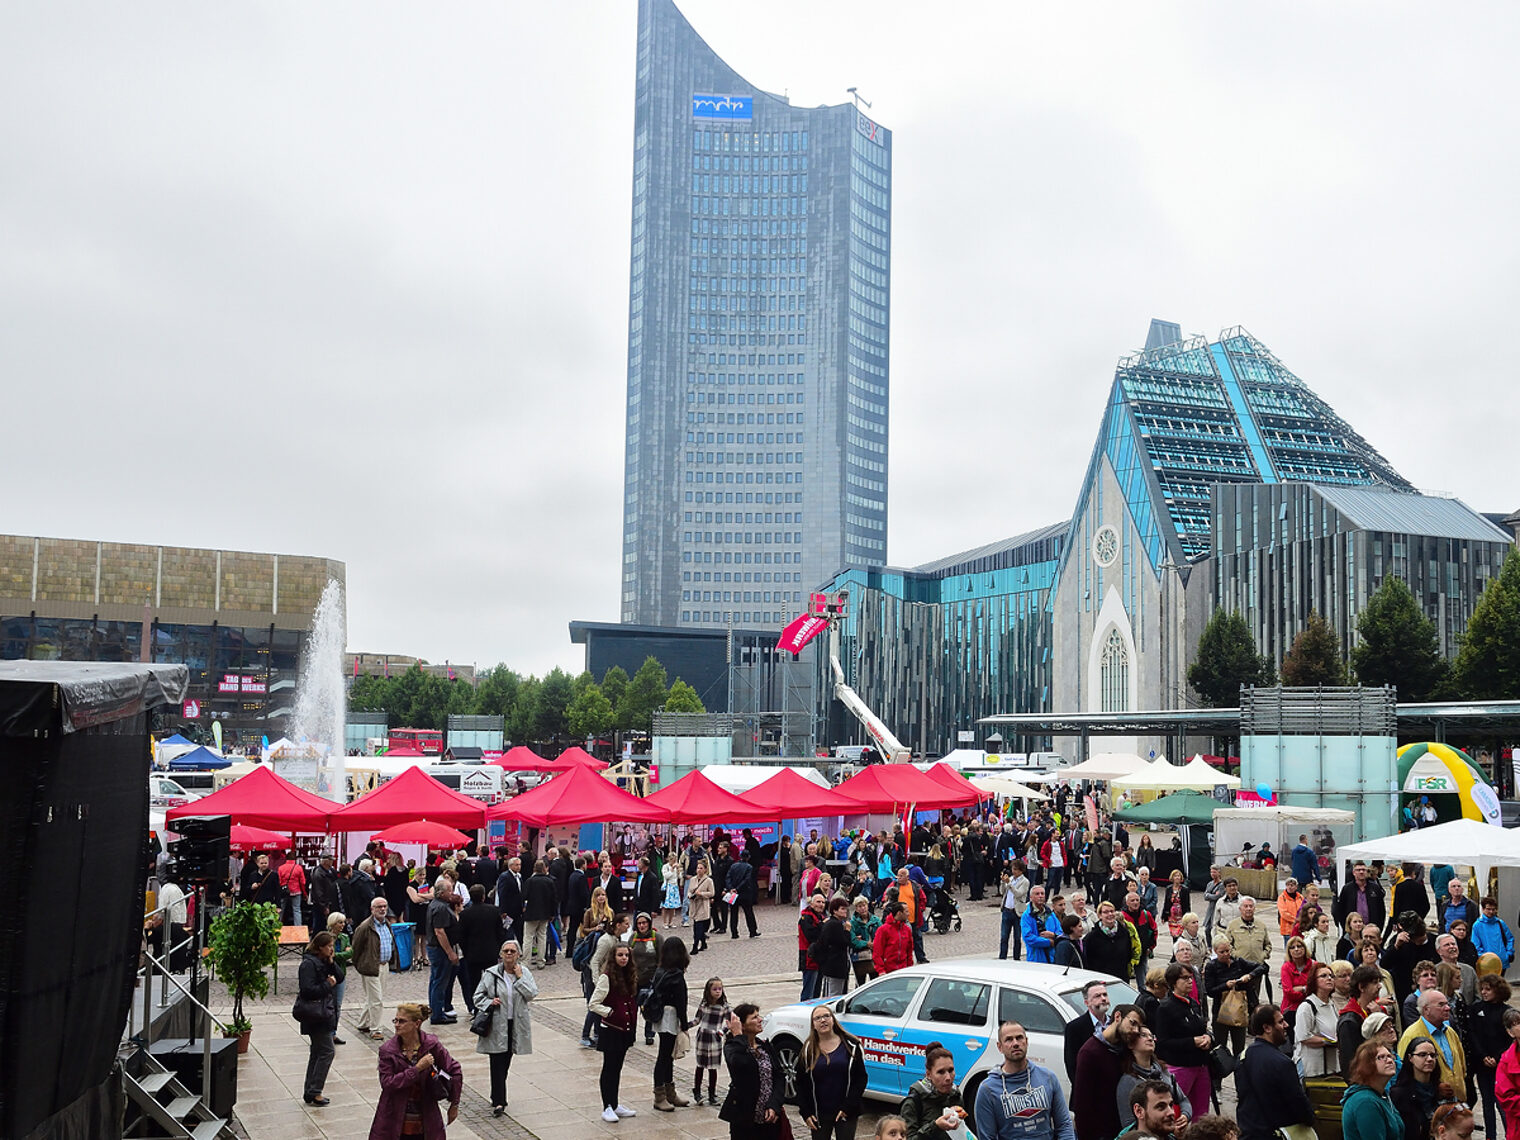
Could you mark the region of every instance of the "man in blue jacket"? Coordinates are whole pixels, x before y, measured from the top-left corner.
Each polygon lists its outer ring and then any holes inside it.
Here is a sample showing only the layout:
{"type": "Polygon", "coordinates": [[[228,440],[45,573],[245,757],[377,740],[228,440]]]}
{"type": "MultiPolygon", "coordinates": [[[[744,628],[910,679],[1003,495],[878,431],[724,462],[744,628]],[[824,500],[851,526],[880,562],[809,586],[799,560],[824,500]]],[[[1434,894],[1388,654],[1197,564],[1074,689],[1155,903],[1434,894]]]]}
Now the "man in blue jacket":
{"type": "Polygon", "coordinates": [[[1032,963],[1049,963],[1055,938],[1059,933],[1059,927],[1053,913],[1045,906],[1046,892],[1044,886],[1032,886],[1029,893],[1029,906],[1020,921],[1021,934],[1025,949],[1025,960],[1032,963]]]}
{"type": "Polygon", "coordinates": [[[1493,953],[1500,958],[1503,970],[1507,972],[1514,959],[1514,938],[1507,925],[1497,917],[1497,901],[1492,897],[1485,897],[1481,902],[1482,916],[1471,926],[1471,941],[1478,954],[1493,953]]]}
{"type": "Polygon", "coordinates": [[[1301,833],[1297,845],[1290,850],[1290,862],[1293,877],[1302,885],[1306,887],[1317,880],[1317,858],[1312,850],[1307,844],[1307,836],[1301,833]]]}

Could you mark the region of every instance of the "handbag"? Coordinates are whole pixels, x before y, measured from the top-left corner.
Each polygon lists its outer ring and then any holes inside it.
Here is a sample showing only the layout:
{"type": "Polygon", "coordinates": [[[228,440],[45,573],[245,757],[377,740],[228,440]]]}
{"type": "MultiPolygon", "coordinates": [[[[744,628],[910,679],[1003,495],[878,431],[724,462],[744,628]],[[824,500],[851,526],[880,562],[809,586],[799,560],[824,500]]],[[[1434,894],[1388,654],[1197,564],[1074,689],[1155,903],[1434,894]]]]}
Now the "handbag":
{"type": "Polygon", "coordinates": [[[1238,1061],[1227,1045],[1219,1045],[1209,1051],[1207,1066],[1212,1080],[1216,1085],[1234,1073],[1238,1065],[1238,1061]]]}
{"type": "Polygon", "coordinates": [[[1217,1023],[1227,1027],[1242,1028],[1247,1025],[1249,1018],[1248,1004],[1245,990],[1233,989],[1222,998],[1217,1023]]]}
{"type": "Polygon", "coordinates": [[[486,1003],[477,1009],[470,1022],[469,1029],[472,1034],[482,1037],[490,1034],[497,1007],[490,1003],[486,1003]]]}
{"type": "Polygon", "coordinates": [[[673,1059],[679,1060],[685,1057],[691,1050],[691,1041],[689,1033],[685,1030],[681,1030],[676,1037],[672,1054],[673,1059]]]}
{"type": "Polygon", "coordinates": [[[738,890],[729,890],[723,894],[722,899],[725,905],[732,906],[738,901],[738,890]]]}

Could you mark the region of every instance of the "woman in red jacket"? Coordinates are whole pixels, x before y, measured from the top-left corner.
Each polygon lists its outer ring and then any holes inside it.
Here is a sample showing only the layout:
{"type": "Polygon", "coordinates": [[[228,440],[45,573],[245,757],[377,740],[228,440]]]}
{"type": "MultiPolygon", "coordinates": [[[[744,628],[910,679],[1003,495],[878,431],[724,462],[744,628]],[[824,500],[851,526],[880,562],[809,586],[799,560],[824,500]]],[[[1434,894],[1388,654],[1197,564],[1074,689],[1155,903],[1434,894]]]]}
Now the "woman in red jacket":
{"type": "Polygon", "coordinates": [[[1321,965],[1309,956],[1306,942],[1302,936],[1295,934],[1288,938],[1286,945],[1286,959],[1281,968],[1282,999],[1281,1006],[1285,1019],[1291,1019],[1312,990],[1315,966],[1321,965]]]}
{"type": "Polygon", "coordinates": [[[914,956],[914,944],[912,930],[904,919],[904,911],[901,903],[893,902],[886,909],[886,919],[878,929],[873,941],[873,963],[878,975],[885,975],[913,964],[914,956]]]}
{"type": "Polygon", "coordinates": [[[1520,1137],[1520,1009],[1505,1010],[1502,1020],[1503,1029],[1516,1044],[1506,1049],[1499,1059],[1495,1079],[1495,1094],[1505,1116],[1505,1134],[1509,1137],[1520,1137]]]}

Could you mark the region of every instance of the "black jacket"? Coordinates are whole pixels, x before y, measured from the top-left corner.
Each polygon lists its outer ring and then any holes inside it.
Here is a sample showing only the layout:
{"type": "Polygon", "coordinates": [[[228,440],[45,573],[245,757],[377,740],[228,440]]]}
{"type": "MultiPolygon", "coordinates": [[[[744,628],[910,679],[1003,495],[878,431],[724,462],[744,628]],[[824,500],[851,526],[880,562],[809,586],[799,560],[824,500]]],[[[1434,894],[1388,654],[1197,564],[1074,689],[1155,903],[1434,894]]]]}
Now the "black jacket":
{"type": "Polygon", "coordinates": [[[503,870],[497,878],[495,888],[496,905],[509,924],[519,921],[522,917],[523,905],[522,887],[516,876],[509,870],[503,870]]]}
{"type": "Polygon", "coordinates": [[[1131,943],[1129,929],[1121,918],[1112,935],[1106,934],[1101,925],[1095,925],[1083,939],[1083,954],[1088,970],[1120,979],[1129,979],[1130,972],[1131,943]]]}
{"type": "MultiPolygon", "coordinates": [[[[1380,929],[1384,926],[1387,918],[1384,893],[1380,884],[1369,877],[1367,881],[1367,921],[1380,929]]],[[[1332,916],[1337,926],[1344,929],[1347,916],[1356,909],[1357,887],[1354,880],[1347,883],[1341,890],[1332,904],[1332,916]]]]}
{"type": "Polygon", "coordinates": [[[1247,1048],[1235,1073],[1238,1102],[1237,1118],[1241,1131],[1241,1140],[1274,1140],[1276,1129],[1293,1124],[1313,1124],[1313,1110],[1293,1061],[1277,1048],[1257,1037],[1247,1048]]]}
{"type": "Polygon", "coordinates": [[[724,880],[726,890],[737,892],[737,905],[753,905],[756,900],[756,882],[753,868],[748,862],[737,861],[730,866],[724,880]]]}
{"type": "Polygon", "coordinates": [[[1069,1081],[1075,1078],[1076,1061],[1078,1053],[1087,1040],[1095,1036],[1095,1026],[1089,1012],[1084,1008],[1076,1019],[1067,1023],[1064,1032],[1064,1061],[1066,1073],[1069,1081]]]}
{"type": "Polygon", "coordinates": [[[782,1099],[785,1083],[780,1061],[773,1044],[767,1040],[757,1039],[754,1048],[764,1051],[769,1057],[772,1076],[770,1098],[761,1105],[759,1101],[760,1082],[758,1064],[746,1038],[743,1034],[726,1038],[723,1049],[724,1061],[729,1073],[729,1088],[719,1113],[719,1119],[741,1126],[742,1131],[735,1131],[734,1135],[743,1135],[753,1130],[756,1110],[770,1109],[779,1115],[783,1110],[782,1099]]]}
{"type": "Polygon", "coordinates": [[[377,884],[370,875],[355,869],[352,873],[349,883],[347,904],[351,909],[345,913],[358,917],[367,916],[370,910],[370,905],[377,893],[377,884]]]}
{"type": "Polygon", "coordinates": [[[504,937],[501,911],[488,901],[467,906],[459,917],[457,933],[460,955],[470,966],[483,969],[496,965],[504,937]]]}
{"type": "MultiPolygon", "coordinates": [[[[1227,983],[1237,978],[1253,978],[1253,987],[1255,977],[1264,977],[1267,972],[1267,964],[1254,964],[1239,958],[1232,958],[1228,964],[1215,957],[1209,961],[1205,967],[1203,977],[1205,995],[1212,999],[1213,1018],[1217,1019],[1221,1003],[1228,990],[1227,983]]],[[[1250,989],[1246,987],[1245,992],[1250,993],[1250,989]]]]}
{"type": "Polygon", "coordinates": [[[477,857],[473,862],[473,873],[472,882],[480,884],[489,891],[496,882],[501,871],[505,868],[497,864],[496,860],[489,855],[485,854],[477,857]]]}
{"type": "Polygon", "coordinates": [[[812,948],[814,959],[822,976],[832,978],[847,978],[850,973],[850,933],[848,925],[831,916],[823,922],[812,948]]]}
{"type": "Polygon", "coordinates": [[[799,1064],[796,1074],[797,1101],[799,1113],[803,1118],[818,1115],[832,1121],[837,1113],[842,1110],[848,1118],[859,1117],[867,1081],[863,1050],[858,1040],[842,1042],[849,1055],[849,1074],[844,1101],[838,1105],[818,1105],[817,1101],[812,1068],[804,1068],[799,1064]]]}
{"type": "Polygon", "coordinates": [[[582,870],[574,869],[569,877],[563,913],[578,919],[590,906],[591,889],[586,876],[582,870]]]}
{"type": "Polygon", "coordinates": [[[323,866],[319,863],[310,874],[311,899],[313,906],[325,908],[330,911],[339,907],[339,895],[335,870],[323,866]]]}
{"type": "Polygon", "coordinates": [[[659,999],[662,1005],[674,1008],[678,1022],[683,1030],[690,1028],[691,1024],[688,1014],[689,996],[684,972],[659,966],[650,980],[651,996],[659,999]]]}
{"type": "Polygon", "coordinates": [[[1051,953],[1051,962],[1055,965],[1086,969],[1080,943],[1064,935],[1054,937],[1051,953]]]}
{"type": "Polygon", "coordinates": [[[1208,1050],[1197,1046],[1194,1040],[1197,1036],[1210,1034],[1209,1021],[1201,1004],[1170,994],[1159,1003],[1154,1030],[1157,1040],[1156,1055],[1169,1065],[1181,1068],[1206,1066],[1208,1062],[1208,1050]]]}
{"type": "Polygon", "coordinates": [[[548,864],[549,875],[555,886],[556,899],[562,911],[568,896],[568,884],[573,869],[569,859],[556,857],[553,861],[548,864]]]}
{"type": "Polygon", "coordinates": [[[552,878],[546,874],[534,874],[525,883],[523,889],[523,918],[525,922],[546,921],[554,917],[558,912],[558,898],[552,878]]]}
{"type": "Polygon", "coordinates": [[[634,894],[634,911],[656,915],[661,908],[663,885],[661,878],[652,871],[640,872],[636,879],[634,894]]]}
{"type": "Polygon", "coordinates": [[[1401,1005],[1413,991],[1413,981],[1412,972],[1415,965],[1422,960],[1438,961],[1439,957],[1435,949],[1435,938],[1427,934],[1424,941],[1417,944],[1411,940],[1398,945],[1397,932],[1384,948],[1381,958],[1381,964],[1392,976],[1396,996],[1401,1005]]]}
{"type": "Polygon", "coordinates": [[[314,953],[308,953],[303,956],[299,969],[299,991],[293,1014],[299,1020],[302,1035],[334,1032],[339,1024],[335,995],[336,987],[328,983],[329,976],[341,983],[344,979],[344,970],[335,962],[327,962],[314,953]]]}

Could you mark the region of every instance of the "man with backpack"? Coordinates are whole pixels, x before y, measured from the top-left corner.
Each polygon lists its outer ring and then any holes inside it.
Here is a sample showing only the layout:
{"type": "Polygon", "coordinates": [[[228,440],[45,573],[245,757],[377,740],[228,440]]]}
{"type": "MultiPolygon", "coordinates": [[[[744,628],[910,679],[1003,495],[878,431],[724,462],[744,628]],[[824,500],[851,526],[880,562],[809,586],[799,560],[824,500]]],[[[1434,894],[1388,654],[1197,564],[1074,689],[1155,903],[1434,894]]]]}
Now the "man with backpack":
{"type": "Polygon", "coordinates": [[[286,925],[302,926],[303,903],[307,884],[307,879],[304,869],[296,858],[291,858],[282,862],[276,874],[279,882],[281,898],[282,920],[286,925]]]}

